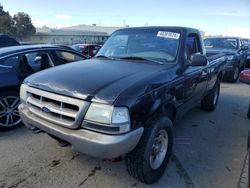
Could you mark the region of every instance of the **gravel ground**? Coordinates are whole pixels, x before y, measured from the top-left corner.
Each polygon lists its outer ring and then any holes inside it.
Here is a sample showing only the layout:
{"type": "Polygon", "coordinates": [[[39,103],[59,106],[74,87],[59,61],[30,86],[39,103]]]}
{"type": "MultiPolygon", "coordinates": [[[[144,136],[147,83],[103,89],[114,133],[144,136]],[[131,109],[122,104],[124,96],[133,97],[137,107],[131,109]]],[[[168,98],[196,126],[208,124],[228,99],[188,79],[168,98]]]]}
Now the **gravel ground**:
{"type": "Polygon", "coordinates": [[[160,181],[152,185],[145,185],[130,177],[126,171],[124,160],[117,162],[110,162],[97,159],[73,151],[70,147],[62,148],[58,146],[56,142],[45,134],[34,135],[24,127],[14,130],[8,132],[0,133],[0,188],[29,187],[58,187],[62,188],[81,187],[105,188],[116,187],[160,187],[183,188],[236,188],[238,185],[246,154],[247,133],[249,129],[250,121],[246,117],[247,108],[249,103],[250,95],[250,87],[240,83],[233,84],[223,83],[221,86],[221,94],[217,109],[213,112],[206,112],[202,111],[197,107],[188,113],[181,121],[177,123],[174,129],[175,141],[173,156],[163,176],[160,181]]]}

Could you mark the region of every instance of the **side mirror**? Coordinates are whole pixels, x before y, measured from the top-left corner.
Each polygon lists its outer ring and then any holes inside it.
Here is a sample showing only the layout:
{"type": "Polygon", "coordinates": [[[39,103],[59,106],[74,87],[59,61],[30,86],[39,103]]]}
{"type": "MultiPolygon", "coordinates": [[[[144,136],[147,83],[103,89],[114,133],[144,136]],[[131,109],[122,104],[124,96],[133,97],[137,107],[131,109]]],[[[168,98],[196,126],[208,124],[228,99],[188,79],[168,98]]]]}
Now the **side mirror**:
{"type": "Polygon", "coordinates": [[[243,45],[242,47],[241,45],[241,50],[249,50],[249,46],[245,45],[243,45]]]}
{"type": "Polygon", "coordinates": [[[191,56],[191,60],[190,58],[191,62],[191,64],[189,65],[194,66],[206,66],[208,61],[207,62],[207,57],[205,55],[199,54],[194,54],[192,55],[191,56]]]}

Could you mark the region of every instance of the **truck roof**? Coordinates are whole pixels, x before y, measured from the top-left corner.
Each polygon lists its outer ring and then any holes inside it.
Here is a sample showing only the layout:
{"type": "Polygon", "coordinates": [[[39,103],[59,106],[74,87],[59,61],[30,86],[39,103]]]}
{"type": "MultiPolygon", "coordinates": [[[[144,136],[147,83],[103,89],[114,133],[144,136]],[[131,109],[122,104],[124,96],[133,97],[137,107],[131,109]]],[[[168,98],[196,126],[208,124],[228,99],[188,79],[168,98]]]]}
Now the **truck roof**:
{"type": "Polygon", "coordinates": [[[116,31],[127,30],[140,30],[138,29],[147,30],[145,29],[152,30],[161,30],[159,29],[168,30],[172,30],[182,32],[186,31],[187,33],[187,31],[192,32],[196,32],[194,33],[198,32],[199,34],[199,30],[194,28],[187,27],[177,26],[149,26],[145,27],[133,27],[123,28],[116,31]]]}

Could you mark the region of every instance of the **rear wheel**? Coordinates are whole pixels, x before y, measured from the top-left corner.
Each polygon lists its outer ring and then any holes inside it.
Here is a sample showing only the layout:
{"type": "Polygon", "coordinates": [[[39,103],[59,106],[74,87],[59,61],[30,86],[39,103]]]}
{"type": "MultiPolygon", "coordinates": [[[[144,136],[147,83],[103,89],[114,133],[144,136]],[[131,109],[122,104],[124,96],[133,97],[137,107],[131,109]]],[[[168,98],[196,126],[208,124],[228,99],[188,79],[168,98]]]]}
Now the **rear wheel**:
{"type": "Polygon", "coordinates": [[[18,107],[20,103],[20,99],[18,93],[19,92],[10,91],[9,92],[5,92],[1,94],[0,95],[0,130],[6,130],[13,129],[21,125],[22,125],[21,119],[18,111],[18,107]]]}
{"type": "Polygon", "coordinates": [[[215,110],[216,107],[218,102],[220,91],[220,82],[218,79],[217,81],[214,86],[214,87],[211,92],[202,99],[201,104],[202,109],[207,111],[211,111],[215,110]]]}
{"type": "Polygon", "coordinates": [[[126,157],[126,161],[127,169],[130,175],[139,180],[145,183],[150,184],[155,182],[161,177],[164,172],[170,158],[172,151],[173,142],[172,123],[170,119],[163,117],[159,117],[161,118],[155,119],[148,124],[145,128],[144,133],[140,141],[134,150],[129,153],[126,157]]]}

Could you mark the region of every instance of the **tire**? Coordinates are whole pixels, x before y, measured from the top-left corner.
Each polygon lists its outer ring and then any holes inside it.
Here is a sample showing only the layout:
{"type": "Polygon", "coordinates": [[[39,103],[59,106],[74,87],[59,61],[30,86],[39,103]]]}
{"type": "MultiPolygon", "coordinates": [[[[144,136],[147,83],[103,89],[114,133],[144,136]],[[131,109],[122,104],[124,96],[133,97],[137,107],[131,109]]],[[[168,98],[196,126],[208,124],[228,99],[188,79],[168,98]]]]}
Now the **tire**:
{"type": "Polygon", "coordinates": [[[0,94],[0,129],[1,131],[10,130],[18,127],[22,125],[23,125],[18,111],[18,106],[20,103],[19,93],[15,91],[7,91],[9,92],[4,92],[0,94]]]}
{"type": "Polygon", "coordinates": [[[151,184],[157,181],[163,174],[165,170],[171,155],[172,151],[173,144],[173,140],[172,123],[170,119],[165,117],[158,117],[150,121],[145,127],[144,133],[141,139],[138,144],[134,150],[127,154],[126,159],[126,164],[128,172],[131,176],[140,181],[144,183],[151,184]],[[156,145],[161,145],[162,151],[158,151],[156,145]],[[155,157],[157,151],[160,153],[158,155],[160,159],[156,160],[155,157]],[[163,140],[160,142],[155,140],[163,140]]]}
{"type": "Polygon", "coordinates": [[[249,120],[250,118],[250,103],[249,105],[247,116],[249,120]]]}
{"type": "Polygon", "coordinates": [[[214,111],[217,106],[218,101],[220,93],[220,82],[218,79],[214,86],[211,92],[204,97],[201,101],[201,107],[203,110],[210,111],[214,111]]]}
{"type": "Polygon", "coordinates": [[[228,80],[233,83],[237,82],[239,78],[240,72],[240,67],[238,66],[236,66],[231,74],[229,75],[228,80]]]}

